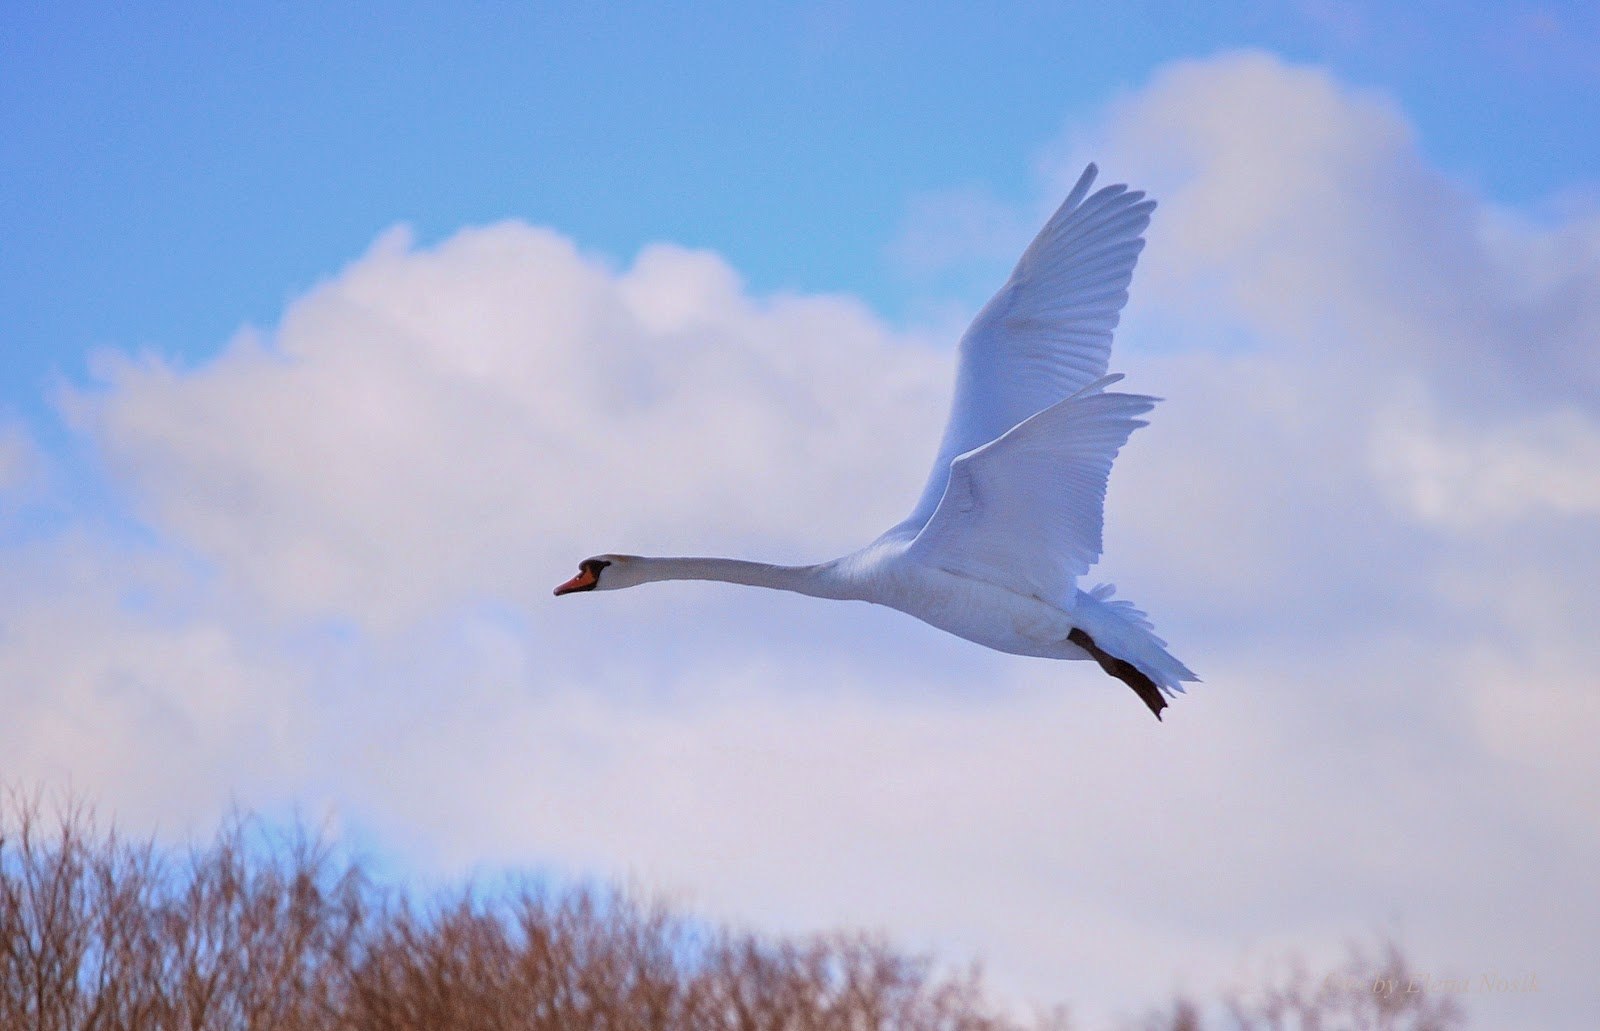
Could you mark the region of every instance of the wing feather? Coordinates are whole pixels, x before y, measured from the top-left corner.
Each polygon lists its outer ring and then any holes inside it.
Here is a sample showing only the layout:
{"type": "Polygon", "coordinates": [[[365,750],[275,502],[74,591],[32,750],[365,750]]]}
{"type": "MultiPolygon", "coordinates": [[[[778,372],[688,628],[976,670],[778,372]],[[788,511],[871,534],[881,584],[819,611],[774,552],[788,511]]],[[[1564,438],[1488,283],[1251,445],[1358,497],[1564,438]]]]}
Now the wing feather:
{"type": "Polygon", "coordinates": [[[1056,603],[1069,598],[1078,578],[1098,560],[1103,546],[1103,508],[1112,461],[1134,430],[1147,423],[1136,417],[1150,410],[1158,399],[1149,396],[1103,392],[1103,386],[1121,377],[1108,377],[1021,422],[999,438],[953,460],[947,487],[934,513],[910,545],[909,554],[918,561],[1056,603]]]}
{"type": "Polygon", "coordinates": [[[1020,258],[1007,282],[983,309],[963,336],[950,418],[932,471],[912,515],[887,534],[913,535],[927,524],[946,492],[954,462],[1105,375],[1112,336],[1128,298],[1127,291],[1155,202],[1119,183],[1089,194],[1098,169],[1092,163],[1020,258]]]}

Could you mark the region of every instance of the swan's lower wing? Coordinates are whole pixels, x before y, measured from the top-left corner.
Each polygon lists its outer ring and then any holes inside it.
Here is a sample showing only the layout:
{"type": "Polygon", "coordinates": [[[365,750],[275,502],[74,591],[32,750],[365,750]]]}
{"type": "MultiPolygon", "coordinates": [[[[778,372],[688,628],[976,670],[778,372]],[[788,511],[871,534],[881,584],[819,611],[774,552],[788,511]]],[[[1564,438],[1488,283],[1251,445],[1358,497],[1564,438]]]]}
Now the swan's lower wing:
{"type": "Polygon", "coordinates": [[[909,556],[920,562],[1056,603],[1070,597],[1077,580],[1100,558],[1105,494],[1112,462],[1133,431],[1146,423],[1136,417],[1150,410],[1157,399],[1146,396],[1099,392],[1107,379],[1032,416],[994,440],[953,460],[941,503],[910,546],[909,556]]]}

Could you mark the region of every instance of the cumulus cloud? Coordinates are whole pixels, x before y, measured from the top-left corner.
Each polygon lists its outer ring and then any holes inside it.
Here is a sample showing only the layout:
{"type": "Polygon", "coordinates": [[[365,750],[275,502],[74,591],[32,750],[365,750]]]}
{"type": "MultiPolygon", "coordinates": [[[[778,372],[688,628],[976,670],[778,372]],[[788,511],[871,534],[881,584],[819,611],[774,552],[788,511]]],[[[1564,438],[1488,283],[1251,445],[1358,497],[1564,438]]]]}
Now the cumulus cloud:
{"type": "Polygon", "coordinates": [[[1484,427],[1441,424],[1421,411],[1390,412],[1387,423],[1377,425],[1373,440],[1375,466],[1390,482],[1400,502],[1418,519],[1465,531],[1481,528],[1514,531],[1518,524],[1543,516],[1600,516],[1600,427],[1574,409],[1563,409],[1484,427]]]}
{"type": "Polygon", "coordinates": [[[201,369],[179,369],[156,357],[102,356],[96,391],[76,397],[74,409],[152,524],[192,546],[279,611],[395,625],[444,605],[484,597],[521,601],[540,596],[578,559],[599,551],[739,547],[822,558],[872,538],[910,503],[938,430],[949,364],[946,356],[886,327],[859,303],[843,297],[748,297],[733,271],[715,255],[663,245],[645,250],[628,270],[615,271],[550,230],[510,223],[461,232],[435,249],[417,251],[402,231],[386,236],[359,262],[293,304],[271,338],[247,332],[201,369]]]}
{"type": "MultiPolygon", "coordinates": [[[[1589,217],[1536,221],[1489,205],[1429,165],[1405,117],[1384,97],[1345,86],[1326,72],[1251,53],[1174,65],[1113,106],[1100,126],[1078,126],[1045,157],[1043,199],[1061,195],[1089,158],[1162,199],[1117,347],[1138,385],[1171,396],[1118,463],[1109,502],[1107,566],[1132,583],[1173,638],[1203,642],[1194,662],[1218,693],[1245,689],[1274,716],[1261,730],[1287,748],[1367,756],[1363,766],[1341,766],[1350,785],[1284,790],[1308,806],[1406,789],[1420,793],[1416,804],[1386,799],[1330,837],[1352,843],[1423,820],[1421,799],[1474,781],[1484,795],[1552,819],[1552,833],[1582,839],[1558,883],[1571,887],[1594,844],[1588,829],[1600,767],[1585,739],[1595,701],[1596,635],[1577,624],[1595,607],[1600,368],[1592,358],[1600,330],[1600,234],[1589,217]]],[[[1472,906],[1451,915],[1462,939],[1485,954],[1513,938],[1512,931],[1472,922],[1472,906]]],[[[1519,942],[1572,941],[1578,921],[1517,929],[1519,942]]],[[[1470,852],[1503,847],[1443,822],[1435,827],[1470,852]]],[[[1261,767],[1306,774],[1306,756],[1279,755],[1261,767]]],[[[1406,852],[1390,875],[1427,861],[1427,846],[1406,852]]],[[[1509,1004],[1495,1018],[1528,1022],[1509,1004]]]]}
{"type": "Polygon", "coordinates": [[[111,541],[90,522],[9,548],[0,584],[0,691],[16,718],[0,729],[8,775],[73,778],[139,812],[213,804],[221,789],[334,799],[433,870],[512,861],[631,876],[718,913],[772,927],[879,924],[920,944],[985,955],[998,982],[1036,999],[1072,998],[1089,1017],[1143,1002],[1168,976],[1204,990],[1266,946],[1332,943],[1394,920],[1432,973],[1537,972],[1540,996],[1470,1001],[1499,1027],[1582,1026],[1594,925],[1593,750],[1596,469],[1600,234],[1580,218],[1541,227],[1495,209],[1430,166],[1400,111],[1321,72],[1249,53],[1174,66],[1047,152],[1040,193],[1003,218],[1000,202],[959,197],[946,220],[929,197],[911,219],[956,252],[961,235],[1010,234],[1053,205],[1086,158],[1161,197],[1115,361],[1166,402],[1124,453],[1112,482],[1104,573],[1151,610],[1177,652],[1206,678],[1161,727],[1092,668],[988,654],[892,613],[701,584],[550,602],[547,590],[584,554],[613,549],[821,558],[865,540],[902,515],[927,469],[949,388],[950,355],[845,297],[753,296],[719,257],[660,245],[619,268],[551,230],[506,222],[420,249],[400,230],[292,305],[275,331],[243,334],[198,368],[109,352],[68,406],[143,524],[111,541]]]}
{"type": "Polygon", "coordinates": [[[211,820],[232,797],[276,804],[291,794],[301,745],[293,728],[306,722],[300,665],[242,632],[236,613],[205,612],[205,591],[180,566],[153,552],[131,551],[74,530],[7,549],[4,575],[0,577],[0,680],[5,718],[0,725],[0,776],[6,783],[69,786],[137,827],[158,823],[173,831],[211,820]]]}

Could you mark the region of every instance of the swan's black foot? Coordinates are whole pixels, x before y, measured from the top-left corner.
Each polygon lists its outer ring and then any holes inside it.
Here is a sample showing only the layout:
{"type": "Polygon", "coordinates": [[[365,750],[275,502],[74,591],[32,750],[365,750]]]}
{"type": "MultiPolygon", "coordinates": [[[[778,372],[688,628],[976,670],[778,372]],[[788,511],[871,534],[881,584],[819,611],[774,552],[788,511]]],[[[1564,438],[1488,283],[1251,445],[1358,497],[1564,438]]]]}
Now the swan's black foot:
{"type": "Polygon", "coordinates": [[[1113,656],[1101,649],[1085,631],[1074,627],[1068,635],[1068,640],[1088,652],[1105,672],[1129,685],[1160,721],[1162,717],[1162,710],[1169,704],[1154,682],[1129,662],[1113,656]]]}

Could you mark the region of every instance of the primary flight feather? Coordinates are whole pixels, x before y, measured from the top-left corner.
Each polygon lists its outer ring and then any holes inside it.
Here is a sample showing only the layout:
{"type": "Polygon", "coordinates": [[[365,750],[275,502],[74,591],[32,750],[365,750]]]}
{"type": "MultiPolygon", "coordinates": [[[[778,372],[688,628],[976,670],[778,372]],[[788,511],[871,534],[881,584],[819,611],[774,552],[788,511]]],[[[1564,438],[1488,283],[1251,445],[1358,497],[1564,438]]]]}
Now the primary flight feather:
{"type": "Polygon", "coordinates": [[[1123,377],[1106,375],[1112,339],[1155,202],[1121,184],[1089,192],[1098,170],[1091,164],[962,338],[951,413],[932,472],[911,514],[866,547],[836,560],[807,566],[786,566],[719,558],[664,558],[606,554],[584,559],[576,576],[554,589],[557,595],[624,588],[661,580],[715,580],[888,605],[963,638],[1001,651],[1048,658],[1092,660],[1133,689],[1159,719],[1169,696],[1197,677],[1167,651],[1142,612],[1103,585],[1084,592],[1076,583],[1101,556],[1104,498],[1112,461],[1157,399],[1105,389],[1123,377]]]}

